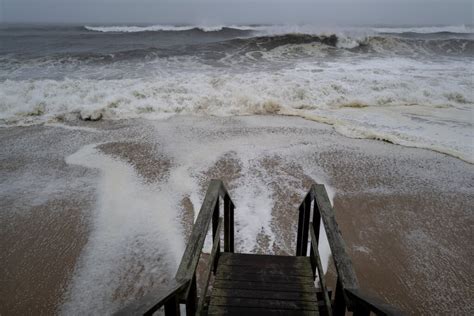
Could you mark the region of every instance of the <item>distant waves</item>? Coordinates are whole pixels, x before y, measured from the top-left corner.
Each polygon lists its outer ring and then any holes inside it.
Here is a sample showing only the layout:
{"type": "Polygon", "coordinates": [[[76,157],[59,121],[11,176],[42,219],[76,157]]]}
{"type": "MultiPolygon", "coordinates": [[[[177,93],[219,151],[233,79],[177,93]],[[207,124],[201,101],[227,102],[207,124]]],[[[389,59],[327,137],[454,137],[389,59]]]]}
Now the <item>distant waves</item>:
{"type": "Polygon", "coordinates": [[[195,30],[199,30],[205,32],[218,32],[227,29],[241,30],[243,31],[254,30],[254,28],[250,26],[184,26],[162,25],[153,25],[149,26],[84,26],[85,29],[91,31],[108,33],[107,32],[125,33],[148,32],[166,31],[171,32],[175,32],[195,30]]]}
{"type": "Polygon", "coordinates": [[[178,32],[194,30],[199,30],[205,32],[219,32],[225,30],[254,31],[262,35],[307,34],[314,35],[331,33],[350,30],[351,32],[376,33],[405,34],[404,33],[428,34],[441,33],[464,34],[474,34],[474,27],[469,25],[433,26],[403,27],[354,27],[344,28],[336,27],[330,28],[311,25],[159,25],[137,26],[118,25],[116,26],[89,26],[87,25],[83,27],[89,31],[108,33],[108,32],[123,33],[150,32],[156,32],[160,31],[169,32],[178,32]]]}

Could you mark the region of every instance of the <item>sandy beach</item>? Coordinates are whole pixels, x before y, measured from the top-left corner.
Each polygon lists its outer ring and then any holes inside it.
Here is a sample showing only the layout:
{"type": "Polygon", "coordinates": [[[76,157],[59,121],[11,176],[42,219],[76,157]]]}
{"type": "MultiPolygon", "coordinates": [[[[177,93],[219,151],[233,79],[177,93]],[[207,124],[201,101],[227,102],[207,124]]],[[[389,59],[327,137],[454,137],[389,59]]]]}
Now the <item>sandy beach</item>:
{"type": "MultiPolygon", "coordinates": [[[[0,128],[0,284],[0,315],[110,313],[153,288],[165,285],[176,271],[186,240],[210,179],[223,179],[236,205],[236,252],[293,254],[295,247],[296,209],[312,182],[325,183],[332,198],[338,222],[363,290],[378,296],[412,314],[472,314],[473,260],[472,234],[474,195],[474,176],[472,164],[447,155],[423,149],[405,147],[380,141],[348,138],[337,133],[331,126],[295,117],[267,116],[206,117],[182,115],[156,121],[137,119],[90,122],[77,121],[42,125],[0,128]]],[[[327,248],[321,251],[328,258],[327,248]]]]}

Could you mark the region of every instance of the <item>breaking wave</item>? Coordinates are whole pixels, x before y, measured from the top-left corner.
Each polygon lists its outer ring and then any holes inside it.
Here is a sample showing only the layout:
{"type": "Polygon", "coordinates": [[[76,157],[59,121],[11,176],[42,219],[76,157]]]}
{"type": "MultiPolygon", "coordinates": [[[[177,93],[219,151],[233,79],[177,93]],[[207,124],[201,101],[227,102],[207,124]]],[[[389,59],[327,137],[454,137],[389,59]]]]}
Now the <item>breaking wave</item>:
{"type": "Polygon", "coordinates": [[[112,119],[135,118],[159,119],[179,114],[224,116],[262,114],[296,115],[334,125],[338,131],[347,136],[384,139],[399,144],[433,149],[473,162],[472,125],[470,119],[474,105],[472,74],[463,61],[440,64],[433,64],[399,58],[384,59],[370,59],[357,63],[348,62],[300,63],[293,67],[272,71],[255,71],[237,72],[204,67],[191,72],[194,62],[180,63],[180,69],[189,69],[185,72],[162,72],[146,78],[115,79],[109,80],[81,79],[18,81],[8,80],[0,82],[0,120],[4,125],[17,124],[33,124],[74,119],[112,119]]]}
{"type": "Polygon", "coordinates": [[[460,25],[455,25],[451,26],[440,26],[418,27],[404,27],[402,28],[398,27],[394,27],[374,28],[374,30],[380,33],[396,33],[400,34],[405,33],[418,33],[422,34],[437,33],[448,33],[469,34],[474,33],[474,29],[472,26],[460,25]]]}
{"type": "MultiPolygon", "coordinates": [[[[457,35],[421,34],[426,29],[419,29],[419,35],[406,34],[407,28],[394,30],[401,34],[382,34],[386,29],[368,32],[325,32],[304,27],[262,26],[243,26],[233,29],[228,26],[209,27],[183,26],[114,27],[88,27],[88,31],[47,29],[46,35],[35,29],[31,42],[38,43],[38,31],[45,36],[41,40],[55,39],[45,52],[37,52],[39,46],[19,44],[18,38],[0,48],[0,126],[47,123],[80,118],[88,120],[137,118],[158,119],[178,114],[219,116],[265,114],[294,115],[334,125],[337,131],[351,137],[383,139],[394,143],[433,149],[474,163],[472,114],[474,103],[472,75],[474,41],[472,34],[457,35]],[[56,49],[59,33],[64,35],[64,44],[56,49]],[[70,39],[72,35],[79,39],[76,46],[70,39]],[[87,32],[105,32],[92,36],[87,32]],[[23,50],[21,54],[8,51],[23,50]],[[23,51],[30,46],[32,51],[23,51]]],[[[19,30],[18,36],[25,40],[25,30],[19,30]]]]}
{"type": "MultiPolygon", "coordinates": [[[[377,56],[385,57],[396,56],[402,56],[411,58],[422,57],[458,56],[472,58],[474,54],[474,39],[451,38],[431,39],[408,38],[384,36],[350,37],[335,34],[325,35],[288,34],[228,39],[204,44],[200,43],[167,47],[158,47],[154,46],[130,49],[122,48],[116,51],[108,52],[79,52],[50,54],[33,58],[16,55],[5,57],[0,56],[0,69],[4,69],[0,79],[15,79],[15,74],[26,74],[32,79],[37,72],[44,78],[45,74],[34,70],[50,68],[46,78],[54,78],[54,71],[58,71],[60,76],[71,76],[71,69],[85,66],[104,65],[115,63],[149,62],[156,60],[155,64],[170,60],[184,58],[198,60],[207,64],[217,66],[233,66],[240,64],[245,68],[246,66],[255,67],[264,66],[264,62],[287,62],[304,58],[344,58],[352,56],[372,54],[366,58],[377,56]]],[[[131,69],[126,72],[134,74],[137,70],[131,69]]]]}
{"type": "MultiPolygon", "coordinates": [[[[338,28],[326,28],[309,25],[159,25],[137,26],[118,25],[114,26],[93,26],[85,25],[84,28],[89,31],[108,33],[107,32],[121,33],[153,32],[162,31],[175,32],[195,30],[200,30],[204,32],[219,32],[228,29],[246,31],[255,31],[263,35],[306,34],[315,35],[323,33],[330,33],[343,30],[338,28]]],[[[388,33],[392,34],[415,33],[423,34],[438,33],[448,33],[469,34],[474,33],[474,27],[466,25],[452,25],[450,26],[405,27],[382,27],[350,28],[349,30],[353,32],[364,33],[388,33]]]]}
{"type": "Polygon", "coordinates": [[[390,55],[396,54],[414,57],[421,55],[439,55],[462,56],[474,56],[474,40],[468,39],[451,39],[411,39],[395,37],[391,37],[373,36],[357,41],[357,45],[354,47],[354,51],[361,52],[375,52],[390,55]]]}
{"type": "Polygon", "coordinates": [[[254,30],[254,28],[250,26],[188,26],[161,25],[143,26],[89,26],[85,25],[84,28],[89,31],[101,32],[106,33],[110,32],[119,33],[155,32],[159,31],[174,32],[197,30],[205,32],[217,32],[222,31],[227,29],[232,30],[238,30],[245,31],[254,30]]]}

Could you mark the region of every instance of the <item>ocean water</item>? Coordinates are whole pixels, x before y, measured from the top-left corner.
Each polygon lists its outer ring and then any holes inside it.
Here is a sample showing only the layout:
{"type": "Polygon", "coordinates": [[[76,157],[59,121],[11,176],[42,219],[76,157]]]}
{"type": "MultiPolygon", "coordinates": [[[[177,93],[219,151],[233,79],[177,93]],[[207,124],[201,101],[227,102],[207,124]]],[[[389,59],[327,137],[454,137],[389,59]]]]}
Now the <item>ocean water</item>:
{"type": "Polygon", "coordinates": [[[105,119],[135,118],[162,119],[179,114],[213,116],[254,115],[262,114],[293,115],[333,125],[337,131],[348,137],[380,139],[402,145],[425,148],[448,154],[472,163],[474,159],[473,104],[474,28],[470,26],[396,27],[359,27],[323,28],[306,25],[190,26],[157,25],[141,26],[106,26],[94,25],[74,26],[2,25],[0,31],[0,124],[4,126],[49,123],[99,116],[105,119]]]}

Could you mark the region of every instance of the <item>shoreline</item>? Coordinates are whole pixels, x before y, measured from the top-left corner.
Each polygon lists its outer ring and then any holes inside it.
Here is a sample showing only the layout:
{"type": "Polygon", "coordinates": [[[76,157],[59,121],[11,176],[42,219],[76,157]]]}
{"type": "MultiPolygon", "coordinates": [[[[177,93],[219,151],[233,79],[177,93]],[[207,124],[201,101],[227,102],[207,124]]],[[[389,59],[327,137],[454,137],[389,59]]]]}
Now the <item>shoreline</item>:
{"type": "MultiPolygon", "coordinates": [[[[456,158],[423,149],[403,147],[367,139],[352,139],[339,135],[332,127],[300,118],[281,116],[208,117],[175,116],[163,121],[152,121],[137,119],[80,123],[81,129],[72,129],[46,125],[0,129],[0,143],[5,149],[0,155],[2,162],[11,161],[10,165],[2,164],[1,201],[2,221],[11,225],[16,218],[31,224],[39,221],[47,227],[59,226],[45,219],[68,222],[66,214],[59,211],[39,219],[32,215],[37,204],[49,210],[46,206],[66,192],[86,199],[87,203],[79,202],[76,212],[87,223],[83,231],[76,231],[66,224],[53,236],[48,237],[40,231],[36,235],[47,240],[39,247],[49,254],[57,252],[56,261],[60,264],[61,250],[44,247],[68,236],[64,241],[82,239],[70,256],[76,264],[75,273],[65,265],[54,270],[44,270],[52,259],[39,258],[36,275],[39,288],[46,285],[45,281],[62,273],[68,281],[54,282],[41,289],[56,308],[44,309],[37,301],[33,289],[15,296],[10,295],[15,283],[29,265],[27,261],[15,266],[15,256],[30,257],[32,249],[28,248],[30,230],[19,230],[17,236],[2,228],[2,234],[16,240],[14,244],[1,242],[2,249],[11,249],[6,256],[0,258],[0,263],[9,269],[4,296],[8,310],[0,310],[7,313],[21,307],[18,302],[44,312],[63,310],[65,302],[78,312],[89,312],[78,304],[80,298],[104,311],[112,311],[118,304],[144,294],[147,288],[165,282],[169,272],[162,270],[151,285],[143,282],[154,268],[171,269],[149,264],[153,257],[139,257],[135,263],[128,260],[127,249],[113,248],[124,260],[111,270],[105,266],[95,272],[106,280],[118,279],[119,287],[113,289],[85,282],[91,292],[81,296],[71,288],[78,284],[77,264],[86,252],[99,261],[100,253],[89,240],[98,224],[97,215],[108,195],[99,187],[104,175],[104,170],[67,164],[63,161],[87,145],[101,143],[96,149],[128,170],[134,182],[125,192],[121,186],[116,191],[125,196],[137,188],[151,192],[137,213],[138,224],[143,225],[143,217],[159,205],[167,211],[177,229],[189,233],[194,211],[199,208],[209,177],[223,177],[240,213],[236,213],[236,250],[255,252],[292,253],[295,243],[292,239],[296,218],[296,208],[311,180],[325,183],[335,191],[334,202],[337,219],[362,288],[377,295],[411,313],[430,312],[450,312],[462,305],[464,313],[474,310],[471,301],[458,301],[469,294],[473,270],[469,263],[470,245],[469,223],[473,224],[473,216],[468,206],[473,204],[472,165],[456,158]],[[94,302],[95,288],[111,291],[113,299],[106,297],[94,302]],[[456,284],[457,296],[440,286],[447,283],[456,284]],[[31,190],[26,198],[18,193],[23,188],[31,190]],[[82,128],[95,128],[98,132],[82,128]]],[[[130,226],[130,234],[117,234],[127,244],[140,246],[139,255],[150,250],[143,242],[163,235],[163,230],[155,227],[143,229],[144,239],[136,239],[134,232],[137,226],[130,226]]],[[[164,262],[172,261],[165,243],[152,245],[152,254],[162,256],[164,262]]],[[[81,269],[90,274],[90,267],[83,261],[81,269]]],[[[117,224],[125,224],[118,217],[117,224]]]]}
{"type": "MultiPolygon", "coordinates": [[[[395,135],[375,130],[365,130],[359,126],[347,126],[343,119],[339,118],[331,118],[326,114],[320,115],[316,113],[305,113],[296,108],[282,108],[277,104],[273,107],[267,109],[264,103],[263,110],[252,113],[244,113],[232,115],[217,116],[204,113],[198,114],[167,114],[162,117],[156,118],[149,118],[138,115],[122,118],[109,117],[106,119],[102,118],[108,109],[93,112],[97,116],[99,121],[111,122],[115,121],[140,120],[147,120],[153,122],[165,121],[179,116],[200,118],[207,117],[218,117],[222,118],[264,116],[295,117],[325,125],[331,126],[336,132],[342,136],[353,139],[362,139],[386,142],[391,144],[409,148],[415,148],[429,150],[438,153],[453,157],[470,164],[474,164],[474,152],[468,153],[464,153],[453,149],[445,148],[431,144],[420,143],[406,138],[411,135],[404,135],[405,139],[399,135],[395,135]]],[[[81,119],[81,114],[78,112],[65,114],[70,120],[59,120],[55,117],[51,117],[46,121],[23,123],[15,122],[11,124],[0,124],[0,129],[6,129],[16,127],[42,126],[68,128],[93,132],[95,130],[86,126],[96,120],[85,119],[81,119]]],[[[344,106],[343,104],[342,108],[357,108],[359,111],[369,107],[372,111],[378,106],[362,105],[356,106],[350,105],[344,106]]],[[[398,107],[410,109],[413,105],[412,104],[398,105],[398,107]]]]}

